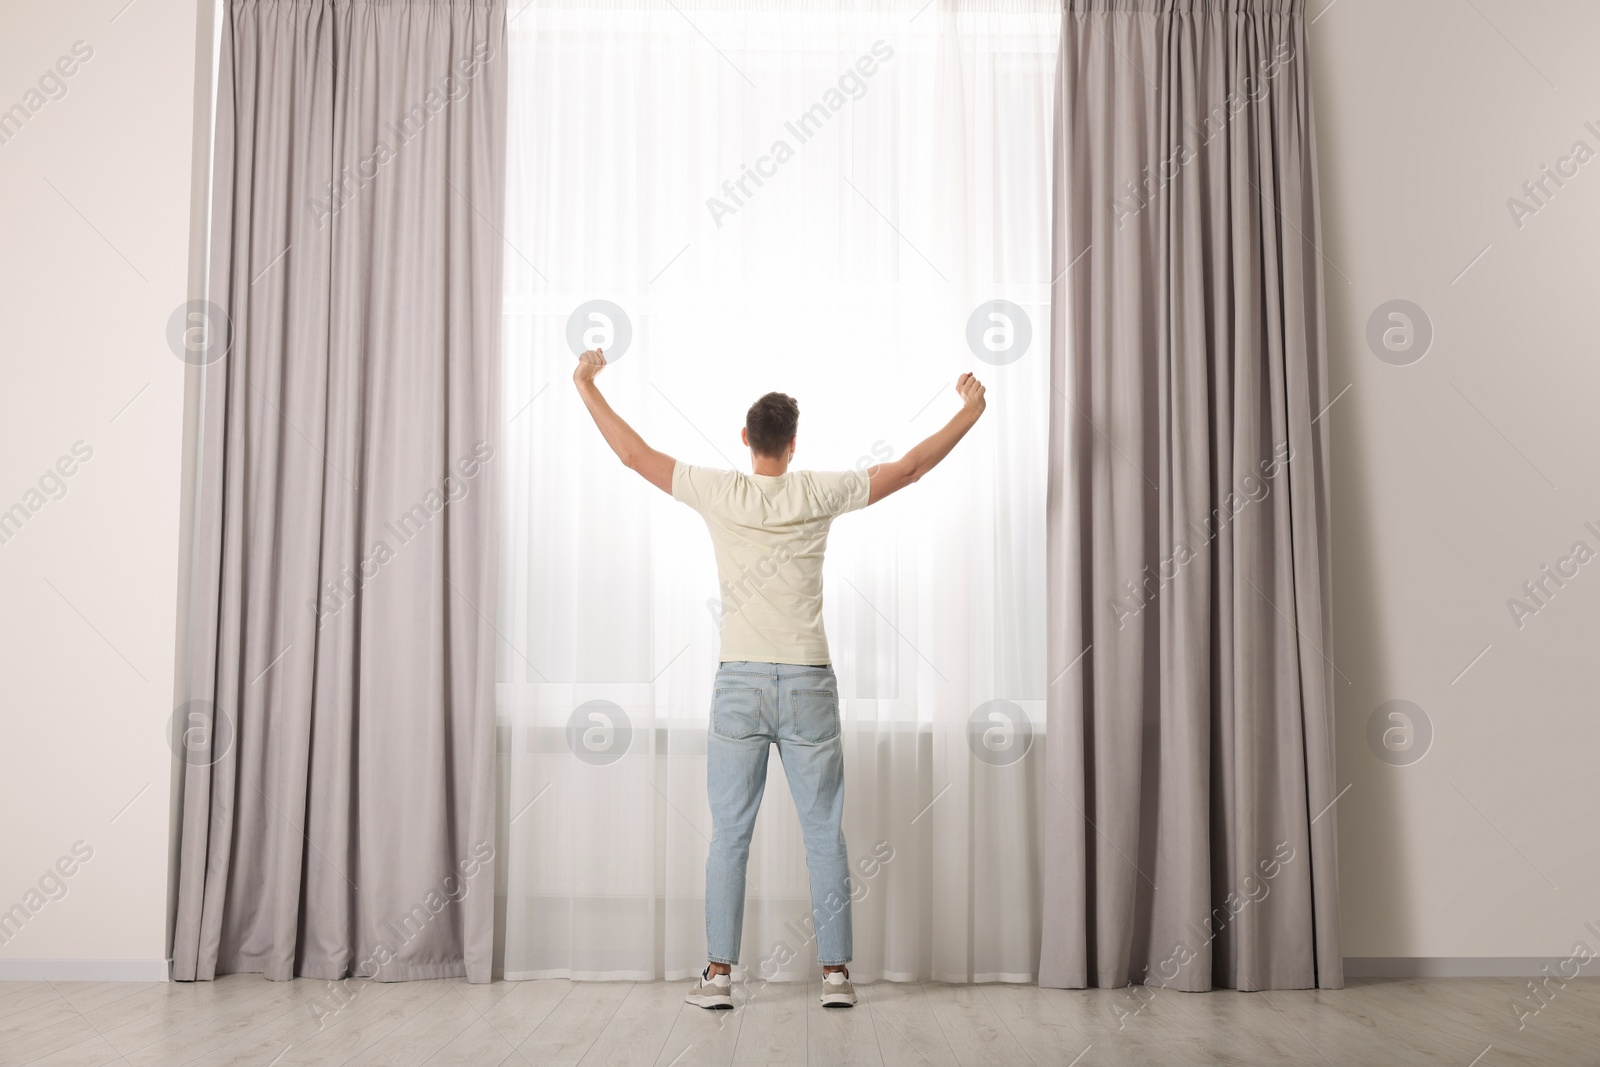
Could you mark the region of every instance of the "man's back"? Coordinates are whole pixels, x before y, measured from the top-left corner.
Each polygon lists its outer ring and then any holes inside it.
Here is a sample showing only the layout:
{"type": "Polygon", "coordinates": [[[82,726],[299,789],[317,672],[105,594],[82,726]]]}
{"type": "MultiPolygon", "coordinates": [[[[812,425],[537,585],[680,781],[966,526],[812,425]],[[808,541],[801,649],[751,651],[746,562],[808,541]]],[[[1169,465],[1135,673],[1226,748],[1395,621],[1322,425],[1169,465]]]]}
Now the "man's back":
{"type": "Polygon", "coordinates": [[[790,471],[780,475],[760,475],[676,463],[672,478],[672,496],[703,514],[712,538],[719,575],[720,603],[712,603],[721,628],[721,660],[823,665],[830,662],[822,615],[822,567],[829,529],[835,516],[863,507],[869,502],[870,480],[865,471],[824,472],[790,471]]]}

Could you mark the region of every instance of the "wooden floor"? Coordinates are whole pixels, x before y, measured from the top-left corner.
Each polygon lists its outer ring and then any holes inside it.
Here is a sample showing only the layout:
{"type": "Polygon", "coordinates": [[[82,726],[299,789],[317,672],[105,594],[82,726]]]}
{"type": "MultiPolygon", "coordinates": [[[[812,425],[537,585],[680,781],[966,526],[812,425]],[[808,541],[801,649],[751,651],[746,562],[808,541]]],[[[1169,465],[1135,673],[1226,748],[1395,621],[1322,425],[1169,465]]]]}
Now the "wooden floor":
{"type": "Polygon", "coordinates": [[[364,986],[341,1002],[322,981],[269,982],[255,975],[192,984],[0,983],[0,1064],[87,1065],[506,1065],[893,1064],[1174,1065],[1178,1064],[1367,1065],[1600,1065],[1600,977],[1568,982],[1518,1029],[1513,1000],[1532,1010],[1522,979],[1352,980],[1346,990],[1191,994],[1129,990],[1060,991],[1010,985],[877,984],[858,987],[861,1002],[854,1010],[824,1009],[817,1004],[818,984],[774,984],[756,989],[732,1012],[711,1013],[682,1003],[687,983],[584,983],[536,981],[474,986],[455,980],[364,986]]]}

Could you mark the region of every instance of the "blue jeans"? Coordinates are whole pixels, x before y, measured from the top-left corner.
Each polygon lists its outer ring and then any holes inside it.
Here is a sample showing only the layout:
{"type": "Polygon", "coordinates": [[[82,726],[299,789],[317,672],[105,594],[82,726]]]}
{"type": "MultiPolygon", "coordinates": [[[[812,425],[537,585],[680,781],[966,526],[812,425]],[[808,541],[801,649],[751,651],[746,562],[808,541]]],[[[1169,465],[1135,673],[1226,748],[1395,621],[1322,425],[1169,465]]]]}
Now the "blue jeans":
{"type": "Polygon", "coordinates": [[[707,782],[713,827],[706,877],[706,908],[708,959],[730,965],[738,962],[742,930],[749,845],[765,786],[771,744],[776,744],[801,822],[808,859],[814,937],[821,966],[843,965],[851,960],[852,940],[848,855],[842,827],[844,774],[836,676],[831,667],[735,661],[722,663],[716,676],[708,745],[707,782]]]}

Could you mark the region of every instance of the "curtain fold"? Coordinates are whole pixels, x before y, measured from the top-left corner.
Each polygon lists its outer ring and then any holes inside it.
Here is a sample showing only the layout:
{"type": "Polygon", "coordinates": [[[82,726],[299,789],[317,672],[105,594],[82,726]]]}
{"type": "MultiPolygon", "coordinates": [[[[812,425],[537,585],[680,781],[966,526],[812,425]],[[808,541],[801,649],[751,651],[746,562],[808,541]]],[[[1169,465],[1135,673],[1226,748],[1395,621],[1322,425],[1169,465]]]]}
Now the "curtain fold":
{"type": "Polygon", "coordinates": [[[494,832],[493,671],[498,522],[499,350],[505,99],[504,0],[228,0],[221,32],[207,308],[199,312],[214,344],[199,360],[195,509],[187,583],[186,692],[173,733],[183,770],[173,957],[178,980],[249,970],[276,979],[361,975],[387,980],[456,976],[487,982],[492,964],[494,832]]]}
{"type": "Polygon", "coordinates": [[[1050,473],[1047,509],[1050,649],[1041,985],[1069,987],[1157,984],[1184,990],[1337,987],[1343,984],[1338,925],[1333,714],[1330,583],[1326,358],[1314,135],[1303,0],[1066,0],[1056,82],[1050,473]]]}

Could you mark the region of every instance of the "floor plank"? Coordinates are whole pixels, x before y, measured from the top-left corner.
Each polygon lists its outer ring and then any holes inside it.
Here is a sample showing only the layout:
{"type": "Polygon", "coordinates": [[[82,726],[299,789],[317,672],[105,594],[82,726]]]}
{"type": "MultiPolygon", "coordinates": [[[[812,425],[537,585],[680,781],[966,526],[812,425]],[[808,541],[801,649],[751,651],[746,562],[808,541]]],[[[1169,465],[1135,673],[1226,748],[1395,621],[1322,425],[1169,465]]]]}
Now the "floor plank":
{"type": "Polygon", "coordinates": [[[743,1015],[733,1061],[739,1064],[803,1064],[808,1062],[807,1037],[806,984],[799,982],[766,982],[754,981],[736,993],[736,1010],[743,1015]]]}
{"type": "Polygon", "coordinates": [[[857,986],[861,1002],[855,1011],[864,1007],[872,1015],[880,1052],[886,1065],[904,1065],[925,1064],[929,1067],[955,1067],[957,1060],[919,984],[879,982],[868,986],[857,986]]]}
{"type": "Polygon", "coordinates": [[[684,982],[664,983],[679,1002],[679,1009],[655,1062],[655,1067],[677,1067],[681,1064],[710,1067],[732,1065],[745,1012],[703,1009],[683,1002],[689,984],[684,982]]]}
{"type": "Polygon", "coordinates": [[[29,1067],[102,1067],[102,1065],[120,1063],[122,1059],[121,1054],[102,1037],[96,1036],[36,1059],[27,1060],[29,1067]]]}
{"type": "Polygon", "coordinates": [[[518,1056],[529,1064],[536,1064],[540,1067],[572,1067],[581,1062],[615,1015],[633,987],[632,982],[574,982],[571,989],[516,1049],[518,1056]]]}
{"type": "Polygon", "coordinates": [[[1006,1030],[1032,1062],[1042,1064],[1065,1063],[1091,1050],[1093,1042],[1082,1022],[1063,1015],[1051,999],[1041,995],[1042,991],[1030,986],[1000,984],[978,987],[1006,1030]]]}
{"type": "Polygon", "coordinates": [[[649,1067],[658,1061],[666,1039],[685,1006],[683,983],[641,983],[633,985],[626,998],[580,1062],[586,1066],[649,1067]]]}
{"type": "Polygon", "coordinates": [[[866,987],[859,987],[857,1007],[849,1009],[824,1007],[820,1001],[822,985],[819,979],[805,984],[804,1002],[807,1015],[807,1059],[811,1065],[856,1065],[860,1067],[883,1067],[884,1061],[873,1013],[869,1010],[861,1010],[861,1002],[868,996],[866,987]]]}
{"type": "Polygon", "coordinates": [[[1326,1067],[1379,1064],[1401,1067],[1600,1067],[1600,977],[1545,983],[1531,1000],[1525,978],[1353,979],[1345,989],[1187,994],[1153,988],[1061,990],[1006,984],[881,983],[859,986],[855,1009],[826,1009],[819,1004],[820,981],[735,984],[735,1011],[708,1012],[683,1002],[690,983],[597,983],[550,980],[472,985],[459,978],[408,983],[267,981],[259,975],[232,975],[202,983],[0,983],[0,1067],[545,1067],[685,1067],[780,1064],[955,1067],[968,1064],[1020,1064],[1032,1067],[1252,1067],[1326,1067]]]}
{"type": "Polygon", "coordinates": [[[328,1030],[344,1024],[362,1009],[395,987],[352,980],[343,983],[315,980],[301,980],[291,984],[300,987],[288,1003],[279,1006],[279,1010],[259,1012],[254,1019],[260,1024],[234,1035],[227,1041],[203,1051],[189,1062],[190,1067],[241,1067],[278,1061],[296,1047],[309,1043],[328,1030]]]}
{"type": "Polygon", "coordinates": [[[92,1025],[63,1001],[58,999],[31,1012],[8,1018],[0,1029],[0,1064],[21,1064],[40,1057],[99,1037],[92,1025]]]}
{"type": "Polygon", "coordinates": [[[933,1009],[935,1018],[959,1064],[1033,1064],[1032,1060],[1013,1036],[998,1014],[991,1006],[981,987],[930,983],[923,983],[924,994],[933,1009]]]}
{"type": "Polygon", "coordinates": [[[276,1067],[320,1067],[327,1064],[344,1064],[379,1044],[411,1020],[445,998],[457,999],[446,980],[417,981],[417,982],[373,984],[362,993],[370,999],[360,1000],[314,1036],[288,1049],[276,1062],[276,1067]]]}
{"type": "Polygon", "coordinates": [[[54,987],[49,982],[0,982],[0,1021],[18,1013],[30,1011],[44,1004],[63,999],[54,987]]]}

